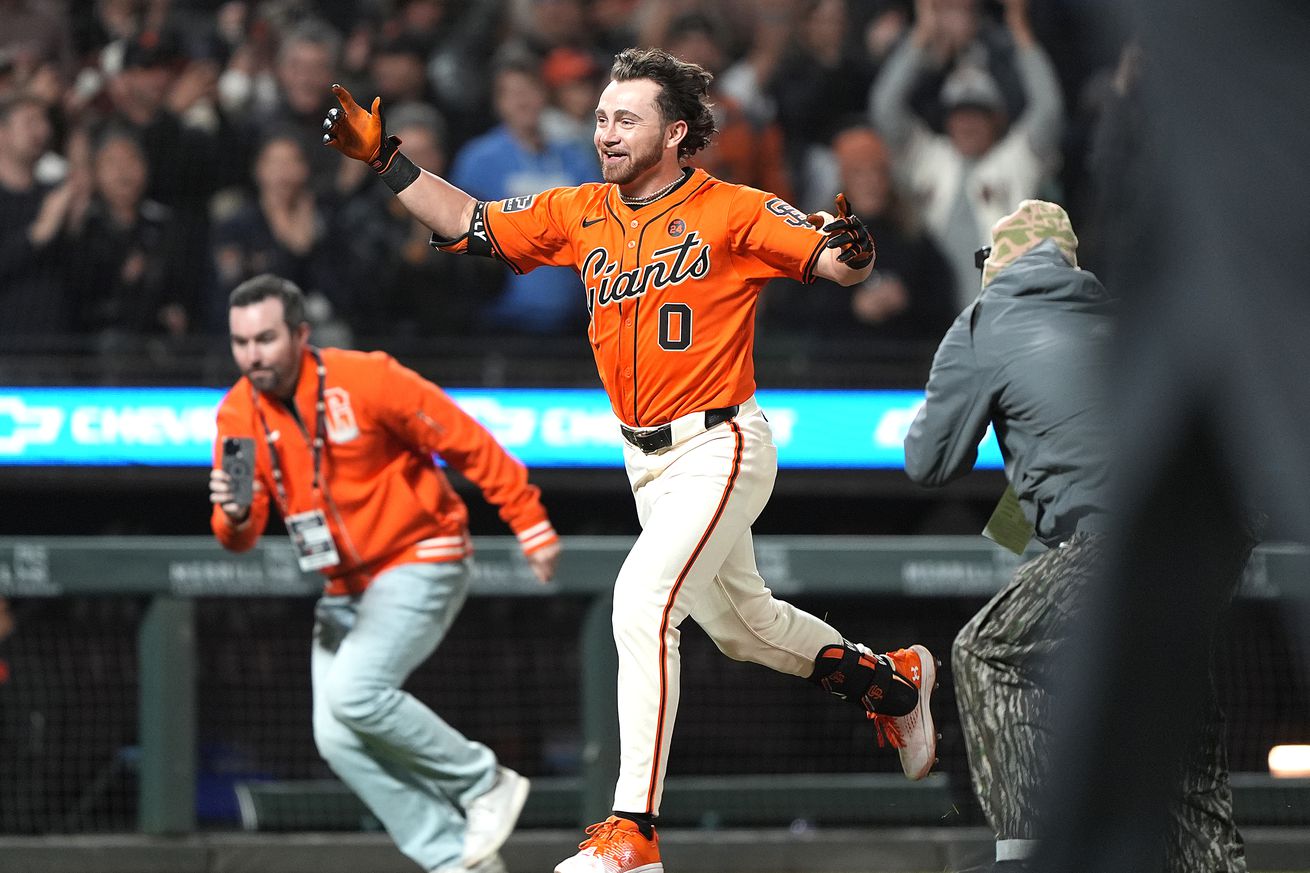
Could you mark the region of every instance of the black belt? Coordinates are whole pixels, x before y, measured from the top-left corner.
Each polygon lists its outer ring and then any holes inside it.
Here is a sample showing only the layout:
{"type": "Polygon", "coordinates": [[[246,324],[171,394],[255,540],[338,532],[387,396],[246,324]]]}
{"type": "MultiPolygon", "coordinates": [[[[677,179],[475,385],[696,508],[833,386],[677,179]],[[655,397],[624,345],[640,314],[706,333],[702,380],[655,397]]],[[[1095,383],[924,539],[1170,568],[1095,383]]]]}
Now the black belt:
{"type": "MultiPolygon", "coordinates": [[[[653,429],[638,431],[623,425],[619,426],[623,437],[632,445],[647,454],[653,453],[672,446],[672,429],[669,423],[653,429]]],[[[734,417],[739,411],[739,404],[733,406],[704,411],[704,429],[707,430],[734,417]]]]}

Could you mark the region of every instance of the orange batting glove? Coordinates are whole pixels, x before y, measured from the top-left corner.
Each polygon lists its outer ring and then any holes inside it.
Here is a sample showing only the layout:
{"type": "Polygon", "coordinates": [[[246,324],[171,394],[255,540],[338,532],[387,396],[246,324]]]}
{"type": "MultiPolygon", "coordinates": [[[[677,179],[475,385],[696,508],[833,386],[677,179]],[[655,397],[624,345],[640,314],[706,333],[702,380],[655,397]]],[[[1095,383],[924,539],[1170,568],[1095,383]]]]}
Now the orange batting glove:
{"type": "Polygon", "coordinates": [[[807,221],[829,237],[825,247],[842,249],[836,260],[853,270],[861,270],[872,262],[875,256],[875,247],[867,227],[860,218],[852,213],[844,193],[838,193],[835,199],[838,211],[837,216],[829,222],[826,213],[807,215],[807,221]]]}
{"type": "Polygon", "coordinates": [[[331,146],[350,158],[368,163],[377,173],[382,174],[388,169],[396,154],[401,141],[398,137],[386,135],[380,97],[373,101],[371,112],[358,105],[350,93],[337,83],[330,88],[342,107],[330,109],[323,123],[323,144],[331,146]]]}

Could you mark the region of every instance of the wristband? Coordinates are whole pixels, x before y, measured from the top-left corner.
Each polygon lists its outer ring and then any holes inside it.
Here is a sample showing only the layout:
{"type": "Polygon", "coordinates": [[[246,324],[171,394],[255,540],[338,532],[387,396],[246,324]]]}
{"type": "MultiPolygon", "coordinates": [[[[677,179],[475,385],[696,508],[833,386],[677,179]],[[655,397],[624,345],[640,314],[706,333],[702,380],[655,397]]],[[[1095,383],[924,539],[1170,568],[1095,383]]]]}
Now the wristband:
{"type": "Polygon", "coordinates": [[[421,174],[422,170],[402,153],[397,150],[391,159],[383,169],[378,172],[379,178],[396,194],[400,193],[414,182],[421,174]]]}

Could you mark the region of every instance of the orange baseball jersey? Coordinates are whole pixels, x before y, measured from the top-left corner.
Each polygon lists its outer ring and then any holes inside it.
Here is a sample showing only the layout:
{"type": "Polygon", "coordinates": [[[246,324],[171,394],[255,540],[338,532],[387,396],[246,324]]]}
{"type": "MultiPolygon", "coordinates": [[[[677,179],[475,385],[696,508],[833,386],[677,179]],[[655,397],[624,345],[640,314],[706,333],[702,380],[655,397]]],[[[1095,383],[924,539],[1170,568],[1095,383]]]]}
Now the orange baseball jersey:
{"type": "Polygon", "coordinates": [[[544,264],[577,268],[585,286],[590,320],[589,335],[600,376],[616,415],[630,427],[655,427],[687,413],[739,404],[755,391],[753,356],[755,314],[759,291],[770,278],[789,277],[810,283],[826,237],[806,222],[804,213],[769,193],[716,179],[695,168],[673,192],[639,209],[623,203],[614,184],[594,183],[479,204],[469,234],[454,241],[432,239],[440,250],[495,256],[520,273],[544,264]]]}
{"type": "Polygon", "coordinates": [[[321,350],[326,372],[325,389],[327,437],[321,463],[320,487],[315,489],[312,445],[319,388],[315,362],[309,352],[304,353],[294,403],[298,418],[283,404],[255,391],[243,376],[218,407],[215,467],[225,436],[252,437],[256,441],[255,478],[263,487],[255,491],[249,519],[235,527],[220,507],[214,506],[210,524],[221,545],[238,552],[251,548],[265,529],[271,502],[279,502],[268,441],[259,419],[260,411],[276,444],[288,505],[276,507],[284,517],[320,509],[326,517],[341,563],[325,568],[328,594],[359,593],[381,571],[403,563],[455,561],[470,556],[466,506],[432,458],[434,452],[476,484],[514,532],[527,553],[556,540],[555,532],[523,465],[507,453],[484,428],[436,386],[382,352],[365,353],[327,348],[321,350]]]}

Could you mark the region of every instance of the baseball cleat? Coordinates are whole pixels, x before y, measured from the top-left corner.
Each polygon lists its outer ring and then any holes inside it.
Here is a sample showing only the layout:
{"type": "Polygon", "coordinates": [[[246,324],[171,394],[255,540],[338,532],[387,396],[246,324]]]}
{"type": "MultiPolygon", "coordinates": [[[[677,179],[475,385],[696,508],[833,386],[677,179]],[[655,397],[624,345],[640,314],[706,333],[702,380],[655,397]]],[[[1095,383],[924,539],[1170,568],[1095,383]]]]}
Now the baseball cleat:
{"type": "Polygon", "coordinates": [[[586,829],[587,839],[579,844],[579,852],[556,866],[555,873],[663,873],[664,869],[659,854],[657,833],[647,840],[635,822],[615,816],[611,816],[603,822],[592,825],[586,829]]]}
{"type": "Polygon", "coordinates": [[[463,864],[472,869],[496,854],[511,833],[527,798],[530,786],[529,780],[508,768],[498,765],[496,777],[491,788],[468,803],[465,810],[466,822],[463,857],[463,864]]]}
{"type": "Polygon", "coordinates": [[[926,647],[916,645],[885,654],[898,674],[912,683],[918,689],[918,704],[908,714],[901,716],[869,714],[877,727],[879,746],[889,744],[898,750],[903,772],[911,780],[919,780],[925,777],[937,762],[936,747],[939,736],[935,730],[930,707],[930,699],[936,685],[938,663],[926,647]]]}

